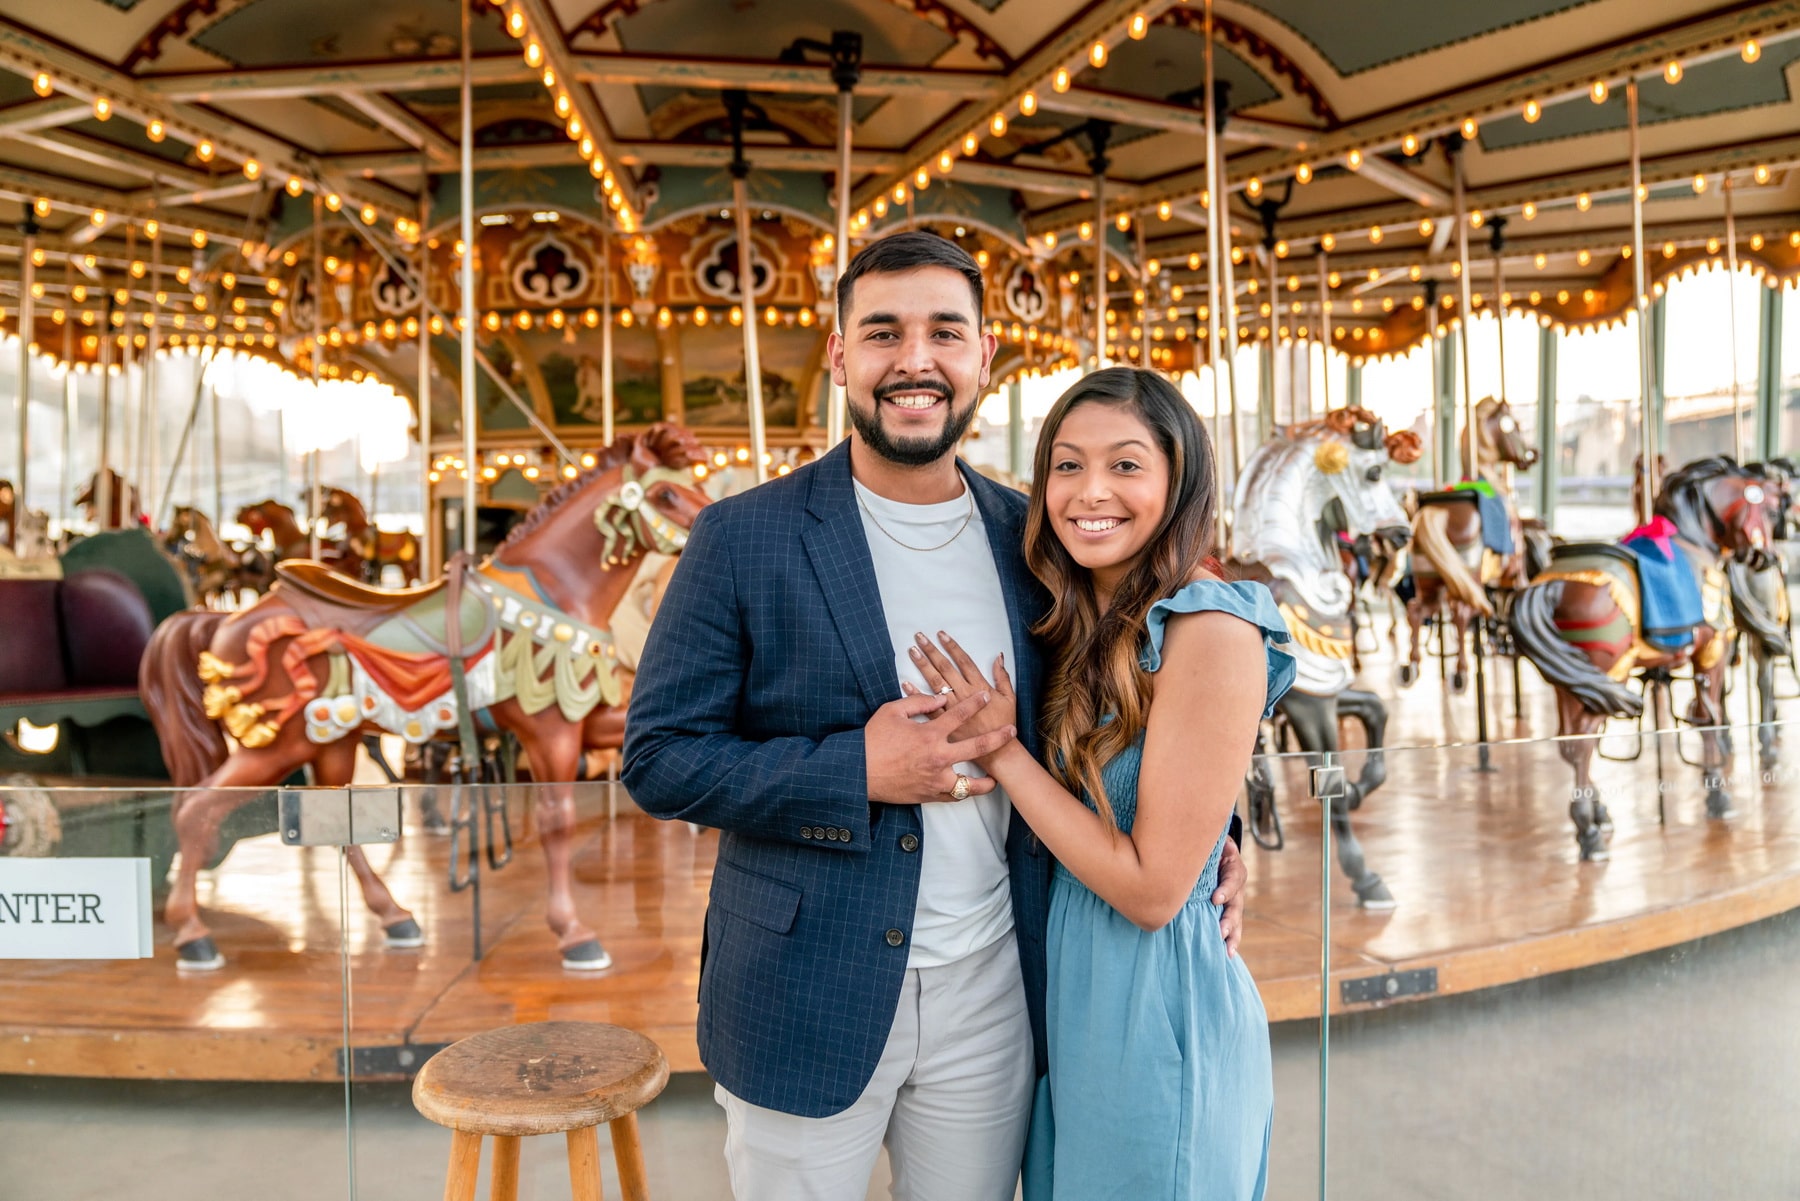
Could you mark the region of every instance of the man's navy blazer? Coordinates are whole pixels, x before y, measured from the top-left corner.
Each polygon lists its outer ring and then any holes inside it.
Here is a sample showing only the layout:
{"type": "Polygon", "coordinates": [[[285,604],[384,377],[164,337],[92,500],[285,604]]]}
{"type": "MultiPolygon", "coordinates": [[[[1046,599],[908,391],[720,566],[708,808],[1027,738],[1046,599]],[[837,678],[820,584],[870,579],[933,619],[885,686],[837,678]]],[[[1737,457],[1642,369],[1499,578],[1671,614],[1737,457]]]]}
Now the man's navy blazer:
{"type": "MultiPolygon", "coordinates": [[[[847,442],[804,468],[702,510],[653,623],[629,706],[623,777],[636,803],[657,817],[692,821],[721,831],[702,950],[697,1037],[702,1060],[718,1084],[753,1105],[804,1116],[826,1117],[850,1107],[871,1079],[892,1027],[909,952],[924,848],[918,807],[869,803],[863,727],[879,706],[902,696],[874,569],[852,484],[847,442]]],[[[1009,612],[1022,737],[1035,754],[1042,666],[1028,629],[1046,609],[1047,596],[1025,566],[1022,549],[1026,498],[959,465],[979,507],[1009,612]]],[[[1017,939],[1039,1074],[1045,1068],[1045,939],[1051,859],[1014,811],[1007,842],[1017,939]]]]}

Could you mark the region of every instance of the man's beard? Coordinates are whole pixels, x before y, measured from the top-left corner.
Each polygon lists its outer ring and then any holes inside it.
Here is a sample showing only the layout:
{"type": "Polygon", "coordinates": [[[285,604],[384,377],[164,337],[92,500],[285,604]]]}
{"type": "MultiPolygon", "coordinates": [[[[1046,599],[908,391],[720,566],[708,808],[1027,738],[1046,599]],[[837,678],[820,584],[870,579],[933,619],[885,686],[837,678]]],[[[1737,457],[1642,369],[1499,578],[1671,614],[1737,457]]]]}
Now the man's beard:
{"type": "Polygon", "coordinates": [[[853,426],[866,446],[879,456],[900,466],[921,467],[934,463],[956,448],[973,422],[977,406],[972,401],[960,415],[956,412],[954,392],[937,380],[880,385],[875,390],[871,409],[866,413],[855,403],[846,403],[853,426]],[[943,428],[937,436],[895,438],[886,431],[881,421],[881,406],[886,396],[901,392],[940,389],[947,403],[947,414],[943,428]]]}

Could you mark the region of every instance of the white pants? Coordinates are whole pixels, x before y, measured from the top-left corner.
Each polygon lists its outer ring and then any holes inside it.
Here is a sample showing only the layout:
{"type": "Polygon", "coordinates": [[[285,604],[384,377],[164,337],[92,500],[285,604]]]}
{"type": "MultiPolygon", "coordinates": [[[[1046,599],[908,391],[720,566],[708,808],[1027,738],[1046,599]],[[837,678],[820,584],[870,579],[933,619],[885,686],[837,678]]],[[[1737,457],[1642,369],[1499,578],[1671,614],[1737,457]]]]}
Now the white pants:
{"type": "Polygon", "coordinates": [[[889,1149],[895,1201],[1010,1201],[1014,1197],[1029,1119],[1034,1081],[1032,1040],[1015,940],[1011,933],[991,946],[949,965],[906,971],[893,1029],[869,1085],[847,1111],[825,1118],[806,1118],[754,1106],[717,1087],[715,1096],[728,1115],[726,1157],[735,1201],[864,1201],[881,1145],[889,1149]]]}

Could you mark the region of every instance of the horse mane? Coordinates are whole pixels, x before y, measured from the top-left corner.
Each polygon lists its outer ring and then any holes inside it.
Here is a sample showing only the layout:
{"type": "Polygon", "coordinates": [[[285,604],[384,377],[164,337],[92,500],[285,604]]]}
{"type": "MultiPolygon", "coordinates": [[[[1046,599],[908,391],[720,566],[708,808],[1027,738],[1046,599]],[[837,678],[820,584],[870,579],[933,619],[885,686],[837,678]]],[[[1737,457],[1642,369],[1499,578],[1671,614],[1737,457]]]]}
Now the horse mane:
{"type": "Polygon", "coordinates": [[[1745,471],[1734,459],[1726,455],[1714,455],[1692,461],[1665,475],[1659,496],[1666,496],[1680,490],[1696,488],[1722,477],[1744,475],[1745,471]]]}
{"type": "Polygon", "coordinates": [[[639,434],[620,436],[610,445],[597,453],[595,465],[553,489],[509,531],[499,550],[522,540],[542,525],[573,496],[584,489],[598,478],[628,462],[641,446],[655,454],[661,466],[676,468],[686,467],[705,459],[704,451],[697,438],[686,428],[659,422],[639,434]]]}

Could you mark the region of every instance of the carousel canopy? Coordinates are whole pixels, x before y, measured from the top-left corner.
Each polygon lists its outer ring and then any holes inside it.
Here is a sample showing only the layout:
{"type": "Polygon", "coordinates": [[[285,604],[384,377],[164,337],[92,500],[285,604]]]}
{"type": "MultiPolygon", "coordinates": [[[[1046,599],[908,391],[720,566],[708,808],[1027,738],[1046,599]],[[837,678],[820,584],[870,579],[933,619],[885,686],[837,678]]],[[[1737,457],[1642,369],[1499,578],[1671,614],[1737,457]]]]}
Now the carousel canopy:
{"type": "MultiPolygon", "coordinates": [[[[1241,339],[1321,336],[1355,359],[1403,352],[1443,322],[1502,303],[1577,328],[1619,320],[1645,283],[1735,253],[1774,285],[1800,267],[1800,113],[1790,81],[1800,53],[1800,0],[1717,6],[1681,0],[1253,0],[1217,0],[1211,11],[1217,179],[1207,169],[1207,6],[1155,0],[477,0],[469,19],[478,317],[487,340],[483,411],[494,428],[578,428],[596,419],[598,325],[610,329],[621,422],[671,414],[703,430],[741,425],[744,369],[733,339],[744,319],[760,321],[771,438],[803,441],[822,423],[822,350],[841,229],[854,243],[910,223],[935,227],[981,254],[995,281],[988,314],[1012,369],[1077,362],[1103,327],[1113,356],[1180,368],[1203,355],[1210,214],[1228,211],[1218,263],[1236,285],[1226,327],[1241,339]],[[747,171],[756,313],[739,306],[733,163],[747,171]],[[1639,108],[1644,261],[1630,262],[1634,240],[1628,106],[1639,108]],[[848,205],[839,221],[840,117],[848,115],[848,205]],[[1730,204],[1738,240],[1722,247],[1730,204]]],[[[455,388],[463,10],[454,0],[7,0],[0,4],[0,213],[0,297],[10,329],[28,293],[40,352],[90,362],[148,344],[234,345],[336,375],[378,374],[412,393],[425,359],[455,388]]]]}

